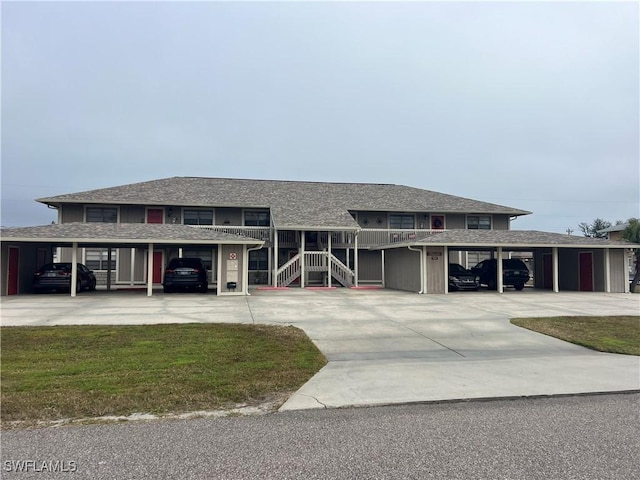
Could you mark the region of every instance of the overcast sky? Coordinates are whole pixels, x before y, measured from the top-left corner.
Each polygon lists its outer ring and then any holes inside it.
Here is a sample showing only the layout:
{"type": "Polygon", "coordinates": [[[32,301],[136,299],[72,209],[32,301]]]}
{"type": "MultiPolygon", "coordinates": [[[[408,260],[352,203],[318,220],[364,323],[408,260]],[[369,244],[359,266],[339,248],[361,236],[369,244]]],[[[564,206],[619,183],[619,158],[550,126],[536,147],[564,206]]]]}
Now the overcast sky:
{"type": "Polygon", "coordinates": [[[612,222],[640,216],[639,113],[639,3],[633,2],[405,2],[305,3],[281,2],[99,2],[2,2],[2,226],[49,224],[56,214],[34,198],[174,176],[193,176],[403,184],[533,211],[513,222],[511,228],[580,233],[577,225],[599,217],[612,222]]]}

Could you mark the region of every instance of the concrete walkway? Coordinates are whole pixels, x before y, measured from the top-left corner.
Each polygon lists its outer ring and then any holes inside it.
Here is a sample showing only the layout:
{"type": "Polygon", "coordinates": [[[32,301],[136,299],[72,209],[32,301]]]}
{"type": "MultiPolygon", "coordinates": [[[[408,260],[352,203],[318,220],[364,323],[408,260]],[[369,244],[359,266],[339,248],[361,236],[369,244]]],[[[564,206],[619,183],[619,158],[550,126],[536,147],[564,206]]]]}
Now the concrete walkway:
{"type": "Polygon", "coordinates": [[[640,295],[592,293],[555,293],[530,290],[519,292],[508,290],[503,294],[488,291],[454,293],[446,295],[422,295],[386,290],[373,291],[344,289],[322,290],[254,291],[249,297],[220,297],[198,294],[179,294],[146,296],[141,292],[104,292],[84,293],[74,299],[64,295],[28,295],[1,299],[2,325],[134,324],[208,322],[291,324],[303,329],[327,357],[330,362],[286,402],[280,410],[486,398],[640,390],[640,357],[600,353],[511,325],[508,319],[516,317],[571,315],[640,315],[640,295]]]}

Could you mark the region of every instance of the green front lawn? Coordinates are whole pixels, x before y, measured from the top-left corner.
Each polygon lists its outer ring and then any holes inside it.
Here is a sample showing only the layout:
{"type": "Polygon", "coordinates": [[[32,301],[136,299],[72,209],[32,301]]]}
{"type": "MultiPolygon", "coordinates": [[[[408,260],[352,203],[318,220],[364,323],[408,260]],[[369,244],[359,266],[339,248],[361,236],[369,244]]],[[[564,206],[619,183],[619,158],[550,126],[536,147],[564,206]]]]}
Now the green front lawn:
{"type": "Polygon", "coordinates": [[[137,413],[163,413],[225,408],[236,403],[256,403],[267,397],[295,391],[326,363],[325,358],[302,331],[294,327],[226,324],[173,324],[169,325],[113,326],[3,327],[1,331],[1,421],[25,421],[67,419],[137,413]]]}
{"type": "Polygon", "coordinates": [[[615,316],[593,317],[577,316],[573,317],[521,318],[512,319],[511,323],[518,326],[603,352],[640,355],[640,316],[615,316]]]}

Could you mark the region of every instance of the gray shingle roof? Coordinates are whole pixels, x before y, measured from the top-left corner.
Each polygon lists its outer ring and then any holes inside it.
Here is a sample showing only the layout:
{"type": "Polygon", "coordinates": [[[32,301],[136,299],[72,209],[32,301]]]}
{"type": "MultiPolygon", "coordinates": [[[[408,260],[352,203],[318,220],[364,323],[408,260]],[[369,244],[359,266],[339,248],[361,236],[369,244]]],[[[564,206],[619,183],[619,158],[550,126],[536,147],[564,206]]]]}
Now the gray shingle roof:
{"type": "Polygon", "coordinates": [[[131,204],[185,206],[271,208],[274,223],[277,228],[293,228],[297,227],[318,228],[326,227],[358,229],[357,224],[348,212],[356,210],[365,211],[379,211],[451,213],[505,214],[513,216],[530,214],[531,212],[514,208],[401,185],[357,183],[338,183],[187,177],[175,177],[145,182],[43,198],[36,201],[53,205],[70,203],[131,204]]]}
{"type": "Polygon", "coordinates": [[[229,244],[262,244],[262,241],[243,236],[182,225],[169,224],[113,223],[66,223],[27,227],[4,228],[0,230],[1,241],[29,241],[74,242],[83,243],[92,242],[99,238],[101,244],[110,243],[128,243],[132,244],[151,243],[160,243],[191,244],[195,243],[212,244],[224,243],[229,244]]]}
{"type": "Polygon", "coordinates": [[[524,230],[450,230],[430,235],[424,238],[403,242],[395,243],[375,248],[380,249],[427,245],[436,246],[463,247],[515,247],[519,248],[528,247],[548,247],[601,248],[609,247],[632,248],[640,247],[639,245],[624,241],[615,241],[598,238],[582,237],[547,232],[524,230]]]}

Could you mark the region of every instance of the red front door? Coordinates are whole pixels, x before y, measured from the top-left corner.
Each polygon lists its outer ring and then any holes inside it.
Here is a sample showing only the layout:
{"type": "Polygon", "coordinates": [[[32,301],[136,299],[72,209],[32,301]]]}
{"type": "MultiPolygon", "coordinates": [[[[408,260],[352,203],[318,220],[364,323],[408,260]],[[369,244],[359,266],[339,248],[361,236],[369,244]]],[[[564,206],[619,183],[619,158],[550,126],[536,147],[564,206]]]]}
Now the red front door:
{"type": "Polygon", "coordinates": [[[164,209],[160,208],[159,209],[155,209],[149,208],[151,209],[147,209],[147,223],[161,224],[163,223],[164,213],[164,209]]]}
{"type": "Polygon", "coordinates": [[[579,287],[580,291],[593,291],[594,287],[593,282],[593,257],[591,252],[581,252],[579,255],[579,287]]]}
{"type": "Polygon", "coordinates": [[[18,292],[19,266],[19,249],[15,247],[9,247],[8,271],[7,286],[8,287],[7,292],[8,295],[16,295],[18,292]]]}

